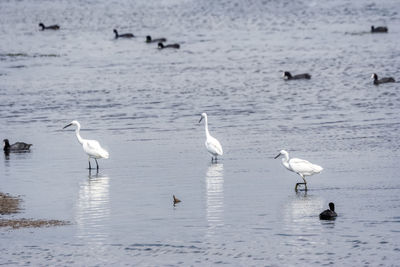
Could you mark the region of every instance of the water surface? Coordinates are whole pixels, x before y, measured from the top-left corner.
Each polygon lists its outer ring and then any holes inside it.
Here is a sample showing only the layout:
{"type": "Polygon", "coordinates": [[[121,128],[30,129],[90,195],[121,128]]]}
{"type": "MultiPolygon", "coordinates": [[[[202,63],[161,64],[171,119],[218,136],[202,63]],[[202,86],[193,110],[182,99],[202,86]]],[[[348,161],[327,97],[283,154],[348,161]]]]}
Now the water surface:
{"type": "Polygon", "coordinates": [[[399,6],[397,1],[387,0],[378,3],[340,0],[325,3],[317,1],[195,1],[185,0],[163,1],[22,1],[1,1],[0,31],[4,37],[0,43],[0,134],[12,142],[25,141],[34,144],[31,153],[0,155],[0,191],[23,197],[23,213],[6,218],[67,219],[72,225],[52,228],[16,230],[0,229],[0,264],[27,265],[77,265],[86,266],[113,265],[194,265],[291,266],[295,265],[396,266],[399,260],[400,184],[397,171],[400,143],[400,94],[398,83],[373,86],[370,76],[373,72],[399,80],[399,6]],[[295,183],[302,181],[272,158],[282,149],[324,167],[324,172],[308,179],[309,192],[294,193],[295,183]],[[99,160],[100,172],[88,174],[86,158],[71,129],[61,129],[73,119],[81,121],[83,138],[97,139],[110,153],[110,160],[99,160]],[[204,146],[204,124],[197,124],[202,112],[208,112],[211,134],[221,141],[225,154],[217,164],[212,164],[204,146]],[[143,41],[148,34],[182,44],[180,50],[159,50],[143,41]],[[317,216],[331,201],[335,202],[339,217],[334,222],[320,222],[317,216]],[[281,76],[283,70],[312,73],[310,81],[284,82],[281,76]],[[134,40],[114,40],[112,28],[137,35],[134,40]],[[388,25],[389,34],[367,34],[371,25],[388,25]],[[39,31],[38,22],[61,25],[60,31],[39,31]],[[172,201],[173,193],[183,201],[173,208],[172,201]]]}

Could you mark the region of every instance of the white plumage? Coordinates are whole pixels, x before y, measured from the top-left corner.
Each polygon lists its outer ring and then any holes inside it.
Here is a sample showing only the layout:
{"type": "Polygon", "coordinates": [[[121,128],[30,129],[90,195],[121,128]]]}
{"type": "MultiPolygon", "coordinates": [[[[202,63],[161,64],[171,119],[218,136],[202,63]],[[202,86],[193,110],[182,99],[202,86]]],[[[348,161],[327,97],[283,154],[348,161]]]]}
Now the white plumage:
{"type": "Polygon", "coordinates": [[[79,143],[81,144],[85,153],[89,156],[88,161],[89,159],[89,169],[91,169],[90,158],[94,158],[96,162],[97,170],[99,169],[99,165],[98,164],[97,159],[103,158],[107,159],[109,158],[109,154],[106,150],[102,148],[98,141],[94,140],[90,140],[84,139],[80,136],[80,129],[81,127],[79,122],[75,120],[63,128],[64,129],[72,125],[75,125],[76,127],[75,133],[79,143]]]}
{"type": "Polygon", "coordinates": [[[217,160],[217,156],[222,156],[223,154],[223,150],[221,145],[219,141],[215,138],[210,135],[208,128],[208,120],[207,115],[206,113],[202,113],[199,122],[200,123],[204,117],[205,122],[205,126],[206,138],[205,145],[208,152],[209,152],[212,157],[212,161],[214,161],[214,157],[216,162],[217,160]]]}
{"type": "Polygon", "coordinates": [[[297,192],[297,188],[299,184],[304,184],[305,186],[305,190],[307,190],[307,183],[305,179],[306,176],[309,176],[320,173],[323,169],[320,165],[313,164],[306,160],[295,158],[290,159],[289,157],[289,153],[285,150],[281,150],[279,154],[275,157],[275,159],[282,155],[285,157],[283,158],[282,159],[282,163],[287,169],[296,173],[299,174],[304,181],[304,183],[297,183],[295,189],[297,192]]]}

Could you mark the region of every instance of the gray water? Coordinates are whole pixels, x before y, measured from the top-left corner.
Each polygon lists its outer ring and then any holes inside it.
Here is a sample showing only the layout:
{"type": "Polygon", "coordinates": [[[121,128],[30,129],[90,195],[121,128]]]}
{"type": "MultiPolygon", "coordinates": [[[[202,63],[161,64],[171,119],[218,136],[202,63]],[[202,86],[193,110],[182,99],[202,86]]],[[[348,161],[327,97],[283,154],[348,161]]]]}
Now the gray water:
{"type": "Polygon", "coordinates": [[[57,219],[70,221],[71,225],[51,228],[0,229],[0,264],[41,266],[45,265],[110,266],[156,265],[303,266],[396,266],[400,259],[400,182],[398,172],[400,144],[400,83],[374,86],[370,77],[373,72],[399,80],[400,5],[396,0],[374,1],[238,1],[202,1],[182,0],[160,1],[58,1],[0,1],[0,137],[34,144],[31,153],[0,155],[0,191],[20,196],[24,200],[22,213],[1,218],[57,219]],[[288,150],[292,156],[306,159],[324,167],[323,173],[308,178],[308,192],[294,193],[295,182],[301,182],[300,177],[288,171],[273,157],[282,149],[288,150]],[[98,140],[110,153],[110,160],[99,160],[100,172],[88,174],[87,159],[71,129],[61,129],[73,119],[81,121],[83,138],[98,140]],[[204,124],[197,124],[202,112],[208,112],[210,133],[221,141],[225,153],[217,164],[212,164],[204,146],[204,124]],[[157,50],[156,45],[143,43],[147,34],[181,44],[181,50],[157,50]],[[321,222],[317,216],[333,200],[340,217],[331,222],[321,222]],[[280,75],[285,69],[294,73],[308,72],[313,75],[310,81],[284,81],[280,75]],[[133,40],[114,40],[112,28],[137,35],[133,40]],[[369,34],[370,25],[387,25],[389,34],[369,34]],[[60,31],[39,31],[38,22],[61,25],[60,31]],[[183,200],[177,206],[172,205],[172,194],[183,200]]]}

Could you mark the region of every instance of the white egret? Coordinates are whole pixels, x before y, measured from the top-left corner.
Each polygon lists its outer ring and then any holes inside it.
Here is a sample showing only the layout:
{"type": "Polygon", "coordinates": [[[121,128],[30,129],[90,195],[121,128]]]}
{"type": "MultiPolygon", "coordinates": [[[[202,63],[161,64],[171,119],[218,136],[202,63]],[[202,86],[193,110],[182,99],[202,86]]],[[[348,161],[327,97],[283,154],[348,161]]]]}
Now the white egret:
{"type": "Polygon", "coordinates": [[[217,160],[217,156],[222,156],[223,154],[222,146],[218,140],[210,135],[208,128],[208,120],[207,115],[206,113],[202,113],[199,122],[200,123],[204,117],[205,123],[206,140],[205,145],[206,147],[208,152],[211,154],[212,158],[212,162],[214,161],[214,157],[216,162],[217,160]]]}
{"type": "Polygon", "coordinates": [[[282,155],[285,157],[283,158],[282,159],[282,163],[287,169],[296,173],[300,175],[304,182],[305,183],[296,183],[295,190],[296,191],[299,184],[304,184],[305,186],[305,190],[307,190],[307,183],[305,177],[305,176],[309,176],[320,173],[323,169],[322,167],[311,163],[308,161],[301,159],[295,158],[289,159],[289,154],[286,150],[281,150],[279,154],[275,157],[275,159],[282,155]]]}
{"type": "Polygon", "coordinates": [[[109,153],[104,149],[100,146],[99,142],[95,140],[91,140],[83,139],[80,135],[80,129],[81,127],[79,122],[75,120],[73,120],[70,124],[66,125],[63,129],[64,129],[72,125],[76,126],[76,130],[75,131],[78,142],[82,145],[84,152],[90,157],[88,158],[89,164],[89,170],[91,169],[90,158],[94,158],[96,162],[97,167],[97,171],[99,169],[99,165],[98,164],[97,159],[103,158],[108,159],[109,157],[109,153]]]}

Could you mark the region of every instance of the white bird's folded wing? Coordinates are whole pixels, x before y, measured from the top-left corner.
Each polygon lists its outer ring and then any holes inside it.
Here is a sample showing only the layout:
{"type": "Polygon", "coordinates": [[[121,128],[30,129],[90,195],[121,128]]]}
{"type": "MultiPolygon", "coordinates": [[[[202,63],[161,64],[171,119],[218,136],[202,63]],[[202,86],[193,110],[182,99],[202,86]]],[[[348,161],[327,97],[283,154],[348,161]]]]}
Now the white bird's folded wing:
{"type": "Polygon", "coordinates": [[[317,165],[310,163],[309,161],[296,158],[294,158],[289,160],[289,164],[293,171],[299,173],[306,175],[310,175],[321,172],[323,168],[317,165]]]}
{"type": "Polygon", "coordinates": [[[206,146],[210,153],[213,153],[221,156],[223,153],[222,147],[218,140],[210,136],[208,141],[207,139],[206,146]]]}
{"type": "Polygon", "coordinates": [[[87,140],[86,145],[85,147],[84,145],[85,152],[96,157],[101,158],[107,158],[109,157],[109,153],[101,147],[98,141],[94,140],[87,140]]]}

